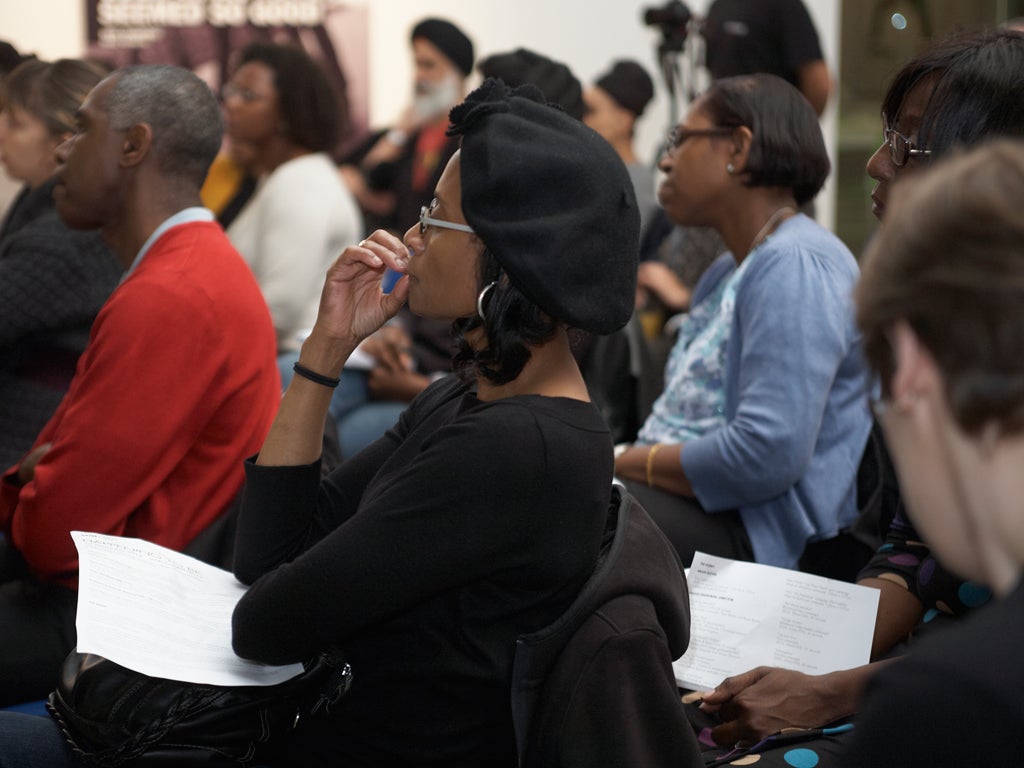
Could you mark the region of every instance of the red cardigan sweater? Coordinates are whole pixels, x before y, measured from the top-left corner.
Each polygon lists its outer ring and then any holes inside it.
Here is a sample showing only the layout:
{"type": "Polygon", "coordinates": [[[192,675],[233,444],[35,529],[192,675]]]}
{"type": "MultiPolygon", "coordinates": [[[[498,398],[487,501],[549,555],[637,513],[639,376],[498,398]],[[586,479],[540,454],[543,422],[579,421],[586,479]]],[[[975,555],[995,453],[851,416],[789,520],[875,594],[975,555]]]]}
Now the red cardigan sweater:
{"type": "Polygon", "coordinates": [[[280,402],[280,381],[275,360],[276,340],[269,313],[253,275],[215,222],[196,222],[177,225],[163,234],[101,309],[67,395],[35,442],[53,445],[36,467],[33,481],[19,488],[16,467],[5,474],[0,488],[0,524],[39,579],[77,587],[78,556],[69,531],[81,530],[142,538],[181,550],[228,506],[243,483],[242,459],[258,451],[280,402]]]}

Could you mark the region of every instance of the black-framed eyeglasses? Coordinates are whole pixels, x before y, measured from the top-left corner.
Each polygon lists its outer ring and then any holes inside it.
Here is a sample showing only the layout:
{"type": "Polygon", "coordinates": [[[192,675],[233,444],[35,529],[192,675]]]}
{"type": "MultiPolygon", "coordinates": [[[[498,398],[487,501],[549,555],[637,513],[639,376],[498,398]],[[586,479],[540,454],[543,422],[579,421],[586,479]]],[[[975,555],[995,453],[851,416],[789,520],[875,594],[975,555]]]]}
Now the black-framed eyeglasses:
{"type": "Polygon", "coordinates": [[[670,155],[689,138],[700,137],[724,136],[732,133],[734,129],[727,127],[717,127],[702,129],[690,129],[676,126],[669,133],[663,148],[664,153],[670,155]]]}
{"type": "Polygon", "coordinates": [[[892,163],[897,167],[903,167],[914,156],[926,157],[931,155],[932,151],[928,149],[920,149],[916,148],[913,141],[908,137],[891,128],[883,116],[883,143],[888,146],[892,163]]]}
{"type": "Polygon", "coordinates": [[[429,206],[422,206],[419,218],[419,232],[421,236],[425,234],[428,226],[433,226],[439,228],[463,232],[472,234],[475,231],[469,225],[450,222],[434,218],[429,215],[433,212],[436,200],[429,206]]]}

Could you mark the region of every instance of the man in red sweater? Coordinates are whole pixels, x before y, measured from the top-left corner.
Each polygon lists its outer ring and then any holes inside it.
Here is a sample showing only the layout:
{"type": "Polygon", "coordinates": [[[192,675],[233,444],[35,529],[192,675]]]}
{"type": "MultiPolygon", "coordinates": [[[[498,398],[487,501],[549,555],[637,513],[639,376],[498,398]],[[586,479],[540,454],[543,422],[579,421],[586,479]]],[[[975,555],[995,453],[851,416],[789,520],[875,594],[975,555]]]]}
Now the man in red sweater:
{"type": "Polygon", "coordinates": [[[275,359],[276,341],[268,310],[253,276],[200,201],[199,191],[223,135],[219,105],[205,84],[187,70],[163,65],[119,70],[95,87],[79,110],[77,133],[60,147],[55,197],[60,215],[74,229],[100,229],[128,273],[100,311],[66,397],[23,461],[4,475],[0,487],[0,691],[0,706],[43,696],[54,687],[63,657],[73,647],[78,561],[70,530],[81,530],[143,538],[176,549],[184,548],[231,504],[243,481],[242,459],[258,451],[280,402],[280,384],[275,359]]]}

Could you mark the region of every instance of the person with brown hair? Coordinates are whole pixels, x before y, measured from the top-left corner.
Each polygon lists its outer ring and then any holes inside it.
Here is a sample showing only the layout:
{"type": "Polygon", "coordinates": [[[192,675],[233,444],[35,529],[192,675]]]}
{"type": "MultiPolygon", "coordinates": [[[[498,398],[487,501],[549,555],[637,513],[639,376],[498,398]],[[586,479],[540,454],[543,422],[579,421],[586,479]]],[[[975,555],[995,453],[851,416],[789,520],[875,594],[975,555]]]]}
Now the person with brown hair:
{"type": "Polygon", "coordinates": [[[1003,140],[947,160],[915,183],[895,186],[891,210],[865,256],[864,276],[857,292],[858,321],[864,333],[866,357],[881,379],[882,396],[875,408],[889,444],[912,520],[943,562],[958,574],[989,587],[997,599],[967,622],[945,634],[924,641],[899,662],[879,672],[868,686],[848,765],[917,764],[934,766],[1013,765],[1024,755],[1024,718],[1019,703],[1024,674],[1019,651],[1024,635],[1024,528],[1020,502],[1024,495],[1024,317],[1024,222],[1018,202],[1024,198],[1024,143],[1003,140]]]}
{"type": "Polygon", "coordinates": [[[98,232],[75,232],[60,221],[52,197],[57,167],[56,148],[76,131],[75,112],[91,88],[105,76],[104,70],[84,61],[67,59],[51,62],[29,59],[10,72],[0,84],[0,161],[9,176],[24,184],[0,225],[0,468],[15,464],[29,448],[67,390],[97,312],[116,285],[122,269],[98,232]]]}

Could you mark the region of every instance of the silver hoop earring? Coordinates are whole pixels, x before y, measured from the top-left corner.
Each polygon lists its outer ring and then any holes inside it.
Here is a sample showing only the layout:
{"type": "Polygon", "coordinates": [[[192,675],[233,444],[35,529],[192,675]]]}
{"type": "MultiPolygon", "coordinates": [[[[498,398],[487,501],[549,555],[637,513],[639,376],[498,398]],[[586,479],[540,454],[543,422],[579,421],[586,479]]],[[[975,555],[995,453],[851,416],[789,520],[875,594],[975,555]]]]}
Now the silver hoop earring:
{"type": "Polygon", "coordinates": [[[732,163],[728,163],[726,167],[726,169],[729,174],[733,174],[735,171],[735,167],[732,163]]]}
{"type": "Polygon", "coordinates": [[[492,281],[482,289],[478,295],[476,306],[478,315],[483,322],[487,322],[483,308],[483,303],[485,298],[488,294],[495,286],[496,282],[492,281]]]}

